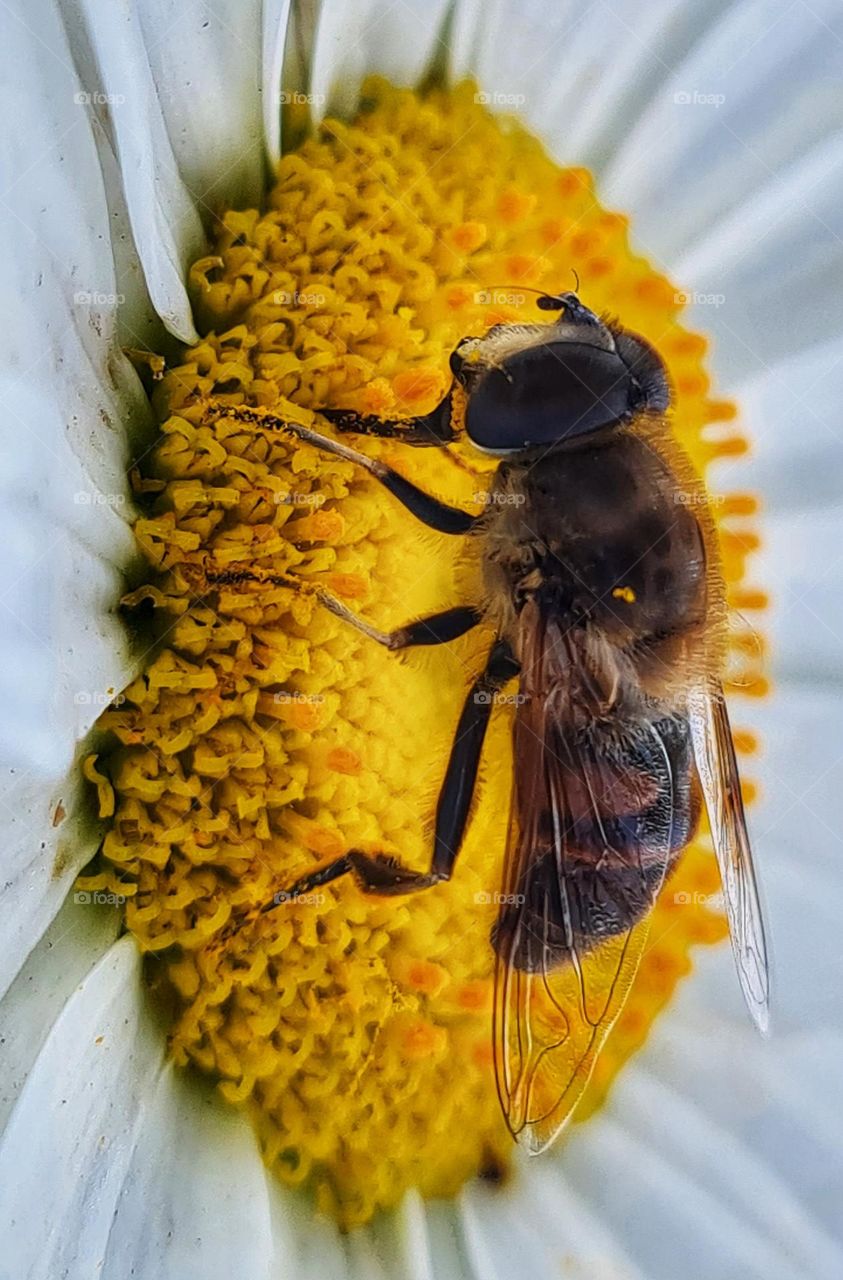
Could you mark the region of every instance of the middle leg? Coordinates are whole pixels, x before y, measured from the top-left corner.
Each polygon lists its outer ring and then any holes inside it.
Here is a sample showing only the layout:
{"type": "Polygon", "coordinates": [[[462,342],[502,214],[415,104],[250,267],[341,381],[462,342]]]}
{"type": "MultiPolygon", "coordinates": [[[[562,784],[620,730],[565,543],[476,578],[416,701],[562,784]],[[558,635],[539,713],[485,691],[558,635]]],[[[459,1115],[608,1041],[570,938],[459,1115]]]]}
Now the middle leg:
{"type": "Polygon", "coordinates": [[[431,862],[428,872],[417,872],[405,867],[394,857],[367,854],[353,849],[330,863],[300,878],[289,888],[278,893],[262,910],[267,912],[284,903],[306,894],[346,874],[353,874],[360,888],[366,893],[389,896],[402,895],[426,889],[451,878],[466,829],[481,754],[495,695],[520,669],[507,642],[499,639],[492,648],[484,671],[474,682],[465,701],[455,735],[437,806],[431,862]]]}
{"type": "Polygon", "coordinates": [[[223,570],[204,570],[200,577],[211,586],[238,585],[244,582],[288,587],[313,595],[324,608],[380,645],[394,651],[410,647],[440,645],[458,638],[481,623],[483,616],[481,610],[473,606],[457,606],[414,621],[390,632],[382,631],[356,614],[341,601],[321,588],[289,572],[278,573],[262,569],[247,569],[233,564],[223,570]]]}

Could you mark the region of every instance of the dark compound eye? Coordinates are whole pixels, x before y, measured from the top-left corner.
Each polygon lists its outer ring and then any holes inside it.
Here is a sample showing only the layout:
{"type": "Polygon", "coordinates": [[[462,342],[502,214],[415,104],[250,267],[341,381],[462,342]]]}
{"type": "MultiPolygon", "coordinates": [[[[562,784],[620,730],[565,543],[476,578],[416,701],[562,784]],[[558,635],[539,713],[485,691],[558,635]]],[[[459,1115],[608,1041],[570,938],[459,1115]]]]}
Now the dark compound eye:
{"type": "Polygon", "coordinates": [[[481,448],[496,451],[516,450],[545,443],[558,442],[597,430],[630,414],[633,391],[628,370],[617,355],[585,344],[560,341],[521,351],[508,359],[503,367],[489,370],[474,387],[467,410],[466,427],[470,439],[481,448]]]}
{"type": "Polygon", "coordinates": [[[622,421],[645,409],[664,410],[670,401],[662,363],[646,342],[627,334],[618,334],[614,352],[580,341],[553,341],[513,354],[502,367],[486,371],[471,393],[466,416],[467,435],[478,447],[496,452],[514,451],[545,444],[560,443],[622,421]]]}

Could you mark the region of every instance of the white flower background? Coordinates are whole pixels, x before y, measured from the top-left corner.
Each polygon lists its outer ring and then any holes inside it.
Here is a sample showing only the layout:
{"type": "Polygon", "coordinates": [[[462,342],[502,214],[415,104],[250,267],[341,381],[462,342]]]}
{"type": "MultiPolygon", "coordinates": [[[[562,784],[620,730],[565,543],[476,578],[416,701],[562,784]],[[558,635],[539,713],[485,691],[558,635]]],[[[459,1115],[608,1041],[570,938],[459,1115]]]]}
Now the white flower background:
{"type": "Polygon", "coordinates": [[[343,1237],[265,1174],[247,1121],[173,1070],[141,997],[138,954],[130,938],[117,941],[118,915],[64,901],[92,848],[76,767],[81,742],[110,693],[126,684],[136,662],[114,608],[134,553],[126,469],[150,412],[123,349],[194,337],[183,281],[213,207],[259,201],[268,158],[277,157],[287,5],[278,0],[13,0],[0,6],[4,21],[3,279],[0,654],[2,867],[0,964],[2,1277],[118,1280],[409,1278],[413,1280],[561,1276],[579,1280],[811,1280],[843,1276],[843,950],[843,687],[843,9],[837,0],[456,0],[327,0],[321,13],[304,6],[283,86],[348,109],[361,75],[374,70],[413,84],[435,54],[493,94],[516,95],[522,115],[561,161],[592,167],[603,204],[629,212],[637,246],[696,299],[688,321],[713,337],[718,393],[736,397],[754,455],[717,472],[718,485],[758,491],[765,501],[764,549],[754,562],[754,581],[770,589],[775,696],[763,704],[735,699],[734,721],[759,728],[766,750],[755,766],[764,797],[750,815],[775,961],[772,1039],[758,1039],[743,1010],[727,946],[707,952],[600,1114],[500,1192],[469,1186],[454,1204],[413,1199],[369,1230],[343,1237]]]}

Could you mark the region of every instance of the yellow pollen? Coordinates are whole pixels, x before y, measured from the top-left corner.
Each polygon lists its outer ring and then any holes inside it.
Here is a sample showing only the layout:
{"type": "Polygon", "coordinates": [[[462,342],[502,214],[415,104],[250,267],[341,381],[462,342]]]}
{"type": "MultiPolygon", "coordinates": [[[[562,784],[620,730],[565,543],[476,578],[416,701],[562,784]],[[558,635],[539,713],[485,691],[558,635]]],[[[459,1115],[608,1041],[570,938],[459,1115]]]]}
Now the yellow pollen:
{"type": "Polygon", "coordinates": [[[630,604],[635,602],[636,595],[633,589],[628,586],[615,588],[612,592],[613,598],[618,599],[630,604]]]}
{"type": "MultiPolygon", "coordinates": [[[[79,887],[124,894],[126,926],[154,960],[148,978],[168,1009],[172,1055],[217,1080],[224,1098],[249,1110],[266,1163],[289,1185],[307,1185],[317,1206],[348,1228],[399,1202],[408,1189],[447,1197],[484,1169],[505,1169],[513,1148],[500,1114],[490,1056],[493,902],[500,884],[511,773],[511,706],[495,707],[471,825],[452,881],[399,900],[364,895],[348,876],[260,912],[300,876],[350,848],[398,856],[411,868],[427,867],[434,802],[462,702],[492,640],[484,627],[442,649],[389,653],[322,608],[312,588],[327,588],[383,631],[480,595],[479,569],[468,547],[419,527],[368,473],[209,410],[248,404],[327,429],[313,413],[326,406],[385,416],[428,411],[449,385],[448,356],[463,336],[482,333],[503,315],[530,323],[543,318],[521,283],[554,292],[569,288],[574,265],[588,306],[615,314],[663,353],[676,394],[675,431],[697,467],[746,447],[733,424],[715,440],[703,428],[733,418],[732,405],[710,399],[705,340],[681,327],[675,287],[628,246],[626,218],[601,208],[587,170],[559,168],[517,123],[488,115],[469,84],[418,96],[375,80],[365,86],[365,110],[352,122],[329,119],[281,163],[263,209],[224,212],[209,252],[188,274],[201,339],[166,368],[153,364],[160,437],[133,474],[141,514],[134,528],[150,579],[123,602],[142,629],[152,616],[156,645],[143,670],[99,721],[106,745],[83,766],[107,829],[101,852],[79,887]],[[261,581],[237,580],[235,568],[252,570],[261,581]]],[[[628,1003],[602,1054],[579,1115],[592,1111],[691,965],[690,949],[725,937],[724,919],[707,905],[720,881],[703,836],[686,852],[655,910],[650,946],[628,1003]]],[[[446,454],[358,436],[353,443],[447,501],[472,509],[496,465],[462,440],[446,454]]],[[[745,564],[757,540],[745,524],[755,507],[744,496],[713,508],[724,533],[724,565],[731,603],[742,611],[764,609],[765,596],[745,584],[745,564]]],[[[733,655],[741,693],[764,691],[756,652],[745,642],[733,655]]],[[[752,735],[738,733],[739,749],[755,750],[752,735]]]]}
{"type": "Polygon", "coordinates": [[[466,255],[472,254],[484,244],[488,235],[487,227],[482,223],[474,221],[461,223],[454,227],[446,238],[450,242],[462,253],[466,255]]]}
{"type": "Polygon", "coordinates": [[[444,377],[441,368],[423,368],[400,371],[395,377],[392,384],[399,411],[403,411],[412,414],[419,412],[442,397],[447,389],[449,379],[444,377]]]}
{"type": "Polygon", "coordinates": [[[535,209],[537,202],[537,197],[535,193],[526,191],[521,187],[513,186],[504,191],[498,199],[496,211],[498,219],[505,224],[513,224],[522,221],[535,209]]]}

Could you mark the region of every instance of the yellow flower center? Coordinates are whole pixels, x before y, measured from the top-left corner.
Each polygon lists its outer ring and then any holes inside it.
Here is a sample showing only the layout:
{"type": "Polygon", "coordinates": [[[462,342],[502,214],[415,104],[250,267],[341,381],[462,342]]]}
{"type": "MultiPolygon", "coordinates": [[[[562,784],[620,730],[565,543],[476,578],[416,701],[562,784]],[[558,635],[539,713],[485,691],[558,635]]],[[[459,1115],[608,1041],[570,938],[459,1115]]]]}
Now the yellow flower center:
{"type": "MultiPolygon", "coordinates": [[[[470,829],[452,881],[406,899],[366,897],[348,877],[261,915],[258,910],[300,875],[351,847],[396,854],[411,868],[427,868],[434,801],[463,698],[492,641],[485,628],[441,648],[388,653],[326,611],[295,582],[326,587],[383,630],[479,596],[474,549],[420,528],[369,476],[350,465],[208,411],[251,403],[306,424],[326,404],[394,418],[430,410],[449,385],[448,356],[460,339],[500,322],[538,319],[532,289],[567,290],[575,265],[588,307],[612,312],[654,344],[668,365],[676,396],[675,431],[697,466],[745,447],[740,435],[704,428],[733,418],[733,406],[710,398],[704,339],[679,324],[682,296],[628,246],[627,219],[600,207],[587,171],[559,168],[521,127],[487,114],[469,85],[419,96],[372,81],[353,123],[329,120],[282,163],[264,211],[226,212],[213,251],[189,272],[202,339],[158,383],[161,440],[139,467],[137,539],[154,573],[125,603],[152,612],[158,633],[154,657],[102,721],[110,745],[85,765],[108,826],[99,860],[82,884],[127,895],[126,922],[143,951],[156,954],[149,981],[170,1001],[172,1054],[217,1078],[226,1098],[249,1107],[266,1160],[289,1184],[309,1183],[320,1206],[345,1225],[360,1224],[416,1186],[427,1196],[452,1194],[474,1174],[504,1172],[512,1151],[495,1092],[490,1051],[491,945],[509,802],[511,705],[502,697],[492,717],[470,829]],[[208,589],[205,573],[233,566],[295,576],[289,585],[246,581],[208,589]]],[[[726,926],[708,901],[719,887],[713,859],[701,841],[688,850],[656,909],[650,947],[631,996],[599,1061],[579,1116],[595,1108],[690,964],[690,946],[723,938],[726,926]]],[[[389,461],[429,492],[479,511],[494,463],[462,441],[445,453],[362,439],[359,449],[389,461]]],[[[744,609],[763,606],[763,597],[742,586],[752,500],[740,497],[715,504],[732,602],[744,609]]],[[[747,636],[736,637],[744,691],[763,691],[747,636]]]]}

